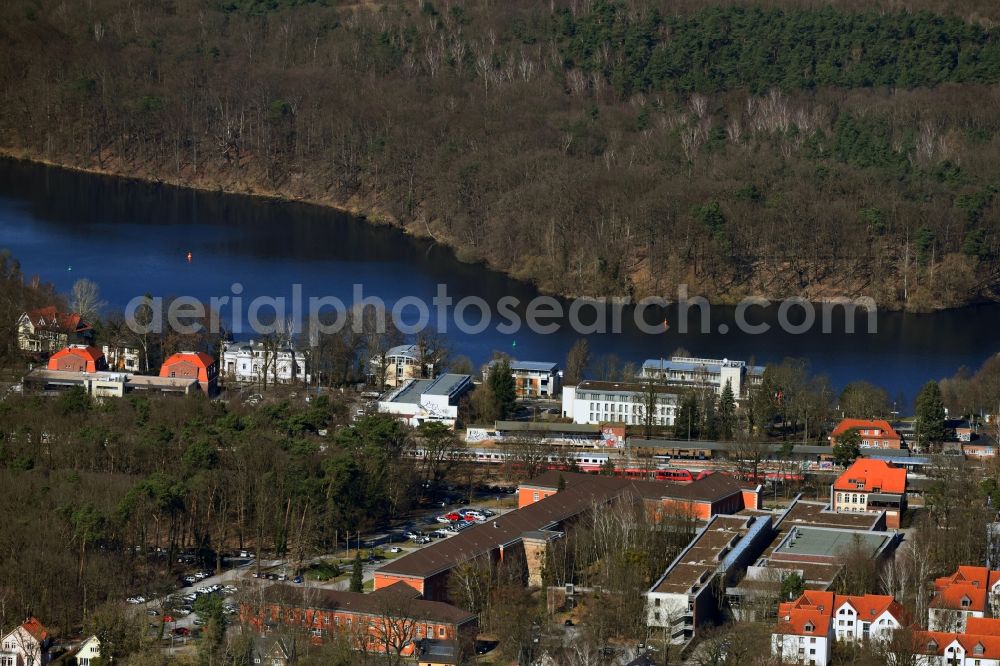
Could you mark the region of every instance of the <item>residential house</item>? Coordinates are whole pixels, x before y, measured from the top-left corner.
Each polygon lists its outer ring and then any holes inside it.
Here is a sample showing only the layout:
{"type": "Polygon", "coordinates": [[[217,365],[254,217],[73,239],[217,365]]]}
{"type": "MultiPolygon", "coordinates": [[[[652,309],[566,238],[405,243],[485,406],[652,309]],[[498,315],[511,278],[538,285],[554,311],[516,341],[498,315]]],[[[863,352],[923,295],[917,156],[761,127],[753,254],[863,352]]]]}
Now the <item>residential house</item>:
{"type": "MultiPolygon", "coordinates": [[[[515,381],[515,390],[517,398],[551,398],[559,394],[561,386],[561,373],[557,364],[549,362],[519,361],[511,360],[510,365],[511,374],[515,381]]],[[[483,382],[487,381],[492,370],[499,364],[499,360],[492,360],[482,368],[483,382]]]]}
{"type": "Polygon", "coordinates": [[[458,415],[458,408],[460,399],[474,387],[471,375],[453,374],[445,374],[433,379],[407,379],[398,387],[382,396],[378,403],[378,411],[396,416],[410,425],[415,427],[427,422],[439,422],[454,428],[458,415]]]}
{"type": "Polygon", "coordinates": [[[859,596],[839,595],[829,592],[807,590],[795,601],[779,604],[778,623],[772,634],[772,653],[784,663],[823,666],[829,663],[833,641],[855,642],[888,640],[896,629],[910,624],[906,610],[892,597],[884,595],[867,595],[859,596]]]}
{"type": "Polygon", "coordinates": [[[763,378],[764,368],[760,366],[748,366],[745,362],[726,359],[709,359],[674,356],[668,359],[649,359],[643,363],[641,374],[643,378],[651,379],[676,388],[710,388],[720,395],[727,383],[731,386],[734,396],[738,400],[746,397],[750,389],[759,385],[763,378]]]}
{"type": "Polygon", "coordinates": [[[435,378],[435,364],[423,358],[420,347],[415,344],[393,346],[382,356],[374,356],[369,359],[368,375],[374,381],[384,380],[384,386],[391,388],[397,387],[410,379],[435,378]],[[383,363],[385,367],[383,372],[383,363]]]}
{"type": "Polygon", "coordinates": [[[886,512],[886,526],[897,530],[907,506],[906,490],[907,476],[906,470],[883,460],[870,458],[859,458],[844,472],[840,475],[831,487],[831,505],[836,512],[886,512]]]}
{"type": "Polygon", "coordinates": [[[280,628],[287,629],[298,628],[308,633],[313,641],[321,642],[338,635],[345,637],[355,649],[412,656],[418,642],[426,638],[470,643],[474,640],[477,627],[477,616],[447,603],[425,600],[411,587],[400,582],[369,594],[283,585],[274,585],[265,589],[262,602],[256,605],[247,602],[241,608],[241,619],[262,633],[280,628]]]}
{"type": "Polygon", "coordinates": [[[49,663],[49,651],[52,641],[48,631],[37,618],[30,617],[23,623],[5,635],[0,640],[0,666],[43,666],[49,663]]]}
{"type": "Polygon", "coordinates": [[[904,447],[903,437],[885,420],[876,419],[870,420],[862,419],[844,418],[833,430],[829,438],[831,446],[835,446],[839,437],[850,430],[857,430],[861,440],[860,445],[862,449],[869,448],[892,449],[898,450],[904,447]]]}
{"type": "Polygon", "coordinates": [[[106,344],[101,347],[107,361],[108,368],[115,371],[138,372],[140,369],[141,354],[140,349],[119,344],[106,344]]]}
{"type": "Polygon", "coordinates": [[[914,633],[915,650],[919,653],[916,662],[920,666],[1000,666],[1000,619],[986,618],[969,618],[967,628],[961,632],[919,631],[914,633]]]}
{"type": "Polygon", "coordinates": [[[21,350],[32,354],[47,355],[55,352],[72,343],[80,343],[89,344],[93,337],[93,329],[91,325],[83,321],[81,315],[74,313],[61,313],[53,306],[49,306],[23,313],[17,322],[18,344],[21,350]]]}
{"type": "Polygon", "coordinates": [[[96,636],[91,636],[81,643],[74,656],[76,660],[76,666],[91,666],[92,662],[101,657],[101,644],[100,639],[96,636]]]}
{"type": "Polygon", "coordinates": [[[83,373],[96,373],[107,369],[107,364],[103,352],[96,347],[84,345],[71,345],[54,353],[48,360],[47,369],[55,371],[83,373]]]}
{"type": "Polygon", "coordinates": [[[964,633],[969,619],[1000,615],[1000,571],[990,570],[985,567],[975,566],[961,566],[952,574],[936,579],[934,583],[934,592],[928,606],[928,627],[931,631],[964,633]]]}
{"type": "Polygon", "coordinates": [[[180,352],[172,355],[162,364],[159,376],[165,378],[193,379],[198,381],[199,387],[206,395],[214,395],[217,391],[218,372],[215,359],[209,355],[202,352],[180,352]]]}
{"type": "Polygon", "coordinates": [[[621,423],[627,425],[644,425],[648,421],[657,426],[673,426],[679,402],[678,390],[664,385],[648,386],[636,383],[594,381],[585,380],[574,386],[564,386],[562,393],[562,411],[564,416],[579,424],[621,423]],[[653,414],[647,414],[651,408],[653,414]]]}
{"type": "Polygon", "coordinates": [[[260,382],[264,381],[280,383],[309,382],[306,365],[306,354],[290,345],[270,346],[258,341],[252,340],[244,343],[226,342],[222,344],[222,370],[224,378],[228,381],[245,382],[260,382]]]}

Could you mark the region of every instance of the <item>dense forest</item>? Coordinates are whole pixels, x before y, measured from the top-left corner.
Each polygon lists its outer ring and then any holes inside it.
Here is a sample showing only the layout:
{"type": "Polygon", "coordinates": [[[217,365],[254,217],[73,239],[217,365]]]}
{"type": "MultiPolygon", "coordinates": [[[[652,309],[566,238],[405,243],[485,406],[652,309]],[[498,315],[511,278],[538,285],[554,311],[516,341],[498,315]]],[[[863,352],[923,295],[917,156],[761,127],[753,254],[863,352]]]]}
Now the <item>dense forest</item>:
{"type": "Polygon", "coordinates": [[[575,0],[488,2],[358,2],[271,0],[81,1],[13,0],[1,6],[0,144],[8,153],[96,170],[215,189],[276,195],[340,206],[453,246],[461,259],[486,263],[555,292],[578,295],[675,295],[678,283],[719,301],[747,295],[872,296],[883,306],[928,310],[991,295],[1000,263],[996,168],[1000,151],[1000,10],[988,0],[909,0],[886,2],[775,0],[760,3],[575,0]]]}

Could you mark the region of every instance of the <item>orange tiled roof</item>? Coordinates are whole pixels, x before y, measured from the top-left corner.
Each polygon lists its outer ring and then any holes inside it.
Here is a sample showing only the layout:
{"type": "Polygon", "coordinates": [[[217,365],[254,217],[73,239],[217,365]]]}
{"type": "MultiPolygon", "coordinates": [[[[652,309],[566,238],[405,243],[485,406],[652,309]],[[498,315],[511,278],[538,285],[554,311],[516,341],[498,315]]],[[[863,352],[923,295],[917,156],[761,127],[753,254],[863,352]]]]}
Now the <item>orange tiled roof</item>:
{"type": "Polygon", "coordinates": [[[60,358],[67,356],[77,356],[89,362],[96,364],[104,355],[102,351],[92,346],[75,345],[61,349],[50,357],[50,369],[55,369],[53,363],[60,358]]]}
{"type": "Polygon", "coordinates": [[[785,615],[781,616],[776,633],[812,636],[828,636],[832,620],[831,616],[814,609],[804,608],[793,610],[785,615]]]}
{"type": "Polygon", "coordinates": [[[49,633],[39,620],[34,617],[30,617],[20,626],[33,637],[40,642],[44,641],[48,637],[49,633]]]}
{"type": "Polygon", "coordinates": [[[914,634],[917,650],[923,654],[933,654],[941,656],[945,654],[945,649],[957,641],[965,651],[967,656],[986,659],[1000,659],[1000,637],[987,635],[960,634],[945,632],[919,631],[914,634]],[[977,646],[981,646],[981,652],[976,652],[977,646]]]}
{"type": "Polygon", "coordinates": [[[834,483],[835,490],[848,491],[862,490],[866,492],[874,492],[877,487],[878,492],[902,494],[906,490],[906,470],[892,465],[882,460],[863,458],[855,461],[834,483]],[[859,488],[858,483],[864,484],[859,488]]]}
{"type": "Polygon", "coordinates": [[[976,611],[986,611],[987,589],[967,583],[956,583],[939,589],[937,593],[930,601],[930,607],[935,608],[976,611]],[[963,605],[963,600],[967,600],[967,605],[963,605]]]}
{"type": "Polygon", "coordinates": [[[908,624],[908,613],[903,606],[896,601],[893,596],[868,594],[862,596],[836,595],[836,608],[840,607],[845,603],[849,603],[855,610],[862,621],[875,618],[887,610],[903,625],[908,624]]]}
{"type": "Polygon", "coordinates": [[[890,595],[869,595],[859,596],[839,595],[829,592],[806,590],[799,598],[794,601],[779,604],[779,622],[776,633],[811,635],[825,635],[836,610],[848,603],[854,608],[861,620],[871,620],[888,611],[903,625],[909,624],[908,612],[890,595]],[[811,632],[803,631],[808,620],[818,628],[811,632]],[[817,621],[817,617],[825,618],[825,626],[817,621]]]}
{"type": "Polygon", "coordinates": [[[989,570],[985,567],[978,566],[960,565],[955,573],[939,578],[935,580],[935,587],[939,589],[946,586],[958,583],[966,583],[985,588],[991,588],[998,582],[1000,582],[1000,571],[994,570],[989,570]]]}
{"type": "Polygon", "coordinates": [[[902,439],[899,435],[886,420],[871,420],[844,418],[831,433],[831,438],[835,438],[838,436],[851,429],[857,429],[861,431],[877,429],[881,433],[877,435],[868,435],[886,439],[902,439]]]}
{"type": "Polygon", "coordinates": [[[201,368],[206,369],[210,366],[215,364],[215,359],[211,356],[203,352],[178,352],[167,358],[163,363],[163,367],[167,367],[173,364],[181,362],[189,362],[201,368]]]}
{"type": "Polygon", "coordinates": [[[966,620],[966,633],[971,635],[1000,637],[1000,618],[984,618],[968,617],[966,620]]]}
{"type": "Polygon", "coordinates": [[[81,315],[76,313],[60,313],[55,306],[48,306],[27,312],[27,316],[36,328],[59,331],[71,334],[91,329],[90,325],[83,321],[81,315]]]}

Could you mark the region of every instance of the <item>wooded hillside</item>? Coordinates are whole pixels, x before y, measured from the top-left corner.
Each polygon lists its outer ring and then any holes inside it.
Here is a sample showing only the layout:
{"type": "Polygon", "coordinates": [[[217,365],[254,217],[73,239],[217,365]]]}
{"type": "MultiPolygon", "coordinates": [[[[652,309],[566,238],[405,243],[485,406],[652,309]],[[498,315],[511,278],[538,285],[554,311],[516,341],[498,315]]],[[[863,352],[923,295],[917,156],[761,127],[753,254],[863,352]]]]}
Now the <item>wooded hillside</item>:
{"type": "Polygon", "coordinates": [[[550,291],[579,295],[676,295],[677,284],[722,301],[747,295],[868,295],[883,305],[923,309],[961,304],[990,291],[1000,254],[996,200],[1000,144],[1000,7],[988,0],[914,0],[891,2],[776,0],[760,3],[644,0],[336,3],[298,0],[114,1],[13,0],[0,6],[0,144],[10,152],[86,168],[240,192],[272,193],[347,207],[452,245],[462,259],[481,260],[550,291]]]}

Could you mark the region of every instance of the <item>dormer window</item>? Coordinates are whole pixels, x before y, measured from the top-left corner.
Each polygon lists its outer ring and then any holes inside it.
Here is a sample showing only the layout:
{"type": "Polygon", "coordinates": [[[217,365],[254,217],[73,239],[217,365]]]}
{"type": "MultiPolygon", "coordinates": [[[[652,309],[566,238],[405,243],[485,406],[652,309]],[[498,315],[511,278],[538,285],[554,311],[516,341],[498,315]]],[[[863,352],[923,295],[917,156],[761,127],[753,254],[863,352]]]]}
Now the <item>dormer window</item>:
{"type": "Polygon", "coordinates": [[[984,652],[984,647],[981,643],[977,643],[973,651],[975,655],[982,655],[984,652]]]}
{"type": "Polygon", "coordinates": [[[960,603],[963,608],[968,608],[971,602],[971,601],[967,596],[963,596],[960,603]]]}
{"type": "Polygon", "coordinates": [[[806,624],[804,628],[805,632],[810,633],[814,631],[815,627],[811,622],[806,624]]]}
{"type": "Polygon", "coordinates": [[[932,638],[927,644],[927,650],[930,652],[936,652],[938,648],[938,644],[932,638]]]}

